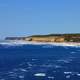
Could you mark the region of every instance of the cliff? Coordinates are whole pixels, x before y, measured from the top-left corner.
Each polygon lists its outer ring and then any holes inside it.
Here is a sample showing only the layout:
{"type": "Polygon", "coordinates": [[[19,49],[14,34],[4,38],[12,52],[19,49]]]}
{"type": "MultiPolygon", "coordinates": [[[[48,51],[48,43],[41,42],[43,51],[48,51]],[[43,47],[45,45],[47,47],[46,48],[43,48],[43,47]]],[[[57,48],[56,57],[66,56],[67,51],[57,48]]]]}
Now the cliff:
{"type": "Polygon", "coordinates": [[[64,37],[59,37],[53,36],[51,37],[30,37],[30,41],[43,42],[64,42],[64,37]]]}
{"type": "Polygon", "coordinates": [[[6,40],[22,40],[29,41],[42,42],[80,42],[80,34],[50,34],[48,35],[36,35],[25,37],[8,37],[4,39],[6,40]]]}

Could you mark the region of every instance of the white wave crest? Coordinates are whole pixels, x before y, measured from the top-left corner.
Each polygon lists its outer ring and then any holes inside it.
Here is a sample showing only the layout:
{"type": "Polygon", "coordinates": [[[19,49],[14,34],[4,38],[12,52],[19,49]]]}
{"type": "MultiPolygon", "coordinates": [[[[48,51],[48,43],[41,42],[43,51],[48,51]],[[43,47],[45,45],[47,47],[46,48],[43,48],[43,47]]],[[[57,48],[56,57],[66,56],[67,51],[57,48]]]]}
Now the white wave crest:
{"type": "Polygon", "coordinates": [[[44,47],[43,48],[55,46],[63,46],[76,47],[80,47],[80,43],[67,42],[58,43],[54,42],[38,42],[26,41],[3,41],[5,42],[0,42],[0,45],[2,45],[15,46],[26,45],[30,44],[31,45],[44,45],[44,47]]]}

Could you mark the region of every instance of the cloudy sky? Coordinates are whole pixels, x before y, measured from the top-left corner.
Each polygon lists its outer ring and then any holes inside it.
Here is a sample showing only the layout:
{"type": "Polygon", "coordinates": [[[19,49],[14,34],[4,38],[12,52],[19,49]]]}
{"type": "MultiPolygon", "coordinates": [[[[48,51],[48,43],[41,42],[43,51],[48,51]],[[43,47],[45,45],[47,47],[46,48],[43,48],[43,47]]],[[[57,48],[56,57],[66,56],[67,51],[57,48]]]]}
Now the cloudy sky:
{"type": "Polygon", "coordinates": [[[0,38],[8,36],[24,36],[36,34],[41,34],[58,33],[79,33],[80,31],[80,0],[0,0],[0,38]]]}

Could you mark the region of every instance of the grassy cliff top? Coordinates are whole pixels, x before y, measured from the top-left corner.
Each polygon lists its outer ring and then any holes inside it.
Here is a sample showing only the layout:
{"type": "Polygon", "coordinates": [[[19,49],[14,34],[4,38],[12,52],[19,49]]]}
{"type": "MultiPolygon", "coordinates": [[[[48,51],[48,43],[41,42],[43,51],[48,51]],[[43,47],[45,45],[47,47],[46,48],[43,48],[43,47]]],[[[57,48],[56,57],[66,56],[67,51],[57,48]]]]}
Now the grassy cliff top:
{"type": "Polygon", "coordinates": [[[29,37],[50,37],[55,36],[59,36],[62,37],[60,36],[64,37],[68,36],[73,37],[73,36],[80,37],[80,33],[75,33],[77,34],[73,33],[74,34],[54,34],[42,35],[33,35],[29,37]]]}

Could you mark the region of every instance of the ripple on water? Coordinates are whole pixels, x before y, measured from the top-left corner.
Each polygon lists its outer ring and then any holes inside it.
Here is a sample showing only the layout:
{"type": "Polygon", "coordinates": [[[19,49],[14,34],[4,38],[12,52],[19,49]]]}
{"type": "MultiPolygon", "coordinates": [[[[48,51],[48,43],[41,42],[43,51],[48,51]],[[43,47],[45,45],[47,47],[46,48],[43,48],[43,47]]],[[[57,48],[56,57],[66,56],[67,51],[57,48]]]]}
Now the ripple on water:
{"type": "Polygon", "coordinates": [[[48,79],[53,80],[56,78],[52,76],[48,76],[48,79]]]}
{"type": "Polygon", "coordinates": [[[18,76],[20,79],[24,79],[24,75],[20,75],[18,76]]]}
{"type": "Polygon", "coordinates": [[[77,52],[73,51],[69,53],[74,54],[77,52]]]}
{"type": "Polygon", "coordinates": [[[72,76],[69,75],[67,75],[66,78],[68,79],[72,76]]]}
{"type": "Polygon", "coordinates": [[[34,75],[34,76],[39,77],[45,77],[47,75],[44,73],[37,73],[35,74],[34,75]]]}
{"type": "Polygon", "coordinates": [[[6,80],[4,79],[0,79],[1,80],[6,80]]]}

